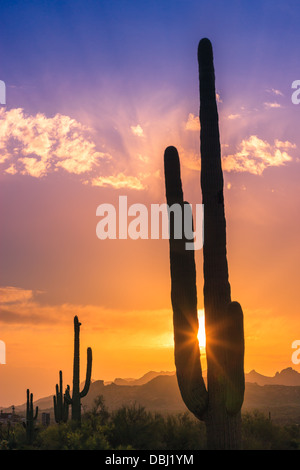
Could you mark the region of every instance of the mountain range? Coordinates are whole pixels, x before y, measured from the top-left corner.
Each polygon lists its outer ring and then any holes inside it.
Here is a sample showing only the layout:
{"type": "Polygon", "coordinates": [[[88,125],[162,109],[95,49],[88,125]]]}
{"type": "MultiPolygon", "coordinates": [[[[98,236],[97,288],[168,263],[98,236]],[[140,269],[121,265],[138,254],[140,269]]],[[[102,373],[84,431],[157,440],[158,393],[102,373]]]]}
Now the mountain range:
{"type": "MultiPolygon", "coordinates": [[[[245,374],[245,381],[249,383],[256,383],[259,385],[275,385],[296,386],[300,386],[300,373],[290,367],[285,369],[280,372],[276,372],[275,376],[266,376],[259,373],[253,370],[245,374]]],[[[138,379],[130,378],[117,378],[112,382],[105,382],[105,386],[113,383],[117,385],[125,385],[129,386],[138,385],[142,385],[148,382],[154,378],[161,375],[166,375],[170,376],[175,375],[175,371],[168,372],[164,371],[158,372],[150,371],[138,379]]],[[[204,378],[206,378],[206,370],[203,373],[204,378]]]]}
{"type": "Polygon", "coordinates": [[[172,372],[164,371],[157,372],[153,371],[149,371],[141,377],[137,379],[131,378],[124,378],[126,379],[121,378],[117,378],[112,382],[105,382],[105,385],[109,385],[109,384],[113,383],[117,385],[125,385],[129,386],[138,385],[142,385],[148,382],[154,378],[160,375],[166,375],[170,376],[175,375],[175,371],[172,372]]]}
{"type": "MultiPolygon", "coordinates": [[[[148,410],[163,413],[186,412],[187,410],[182,400],[177,382],[175,372],[159,372],[151,371],[137,379],[129,378],[125,379],[117,378],[111,384],[98,379],[92,382],[88,394],[82,401],[83,410],[91,410],[96,397],[102,394],[106,406],[110,412],[124,405],[131,405],[135,404],[143,406],[148,410]]],[[[245,397],[242,412],[258,409],[267,415],[271,415],[273,420],[279,422],[300,424],[300,374],[291,368],[287,368],[277,373],[272,377],[262,375],[253,370],[245,375],[246,382],[245,397]]],[[[44,412],[49,412],[53,421],[53,395],[35,401],[34,406],[39,406],[39,416],[44,412]]],[[[25,411],[26,403],[15,407],[15,413],[22,415],[25,411]]],[[[7,408],[2,410],[8,412],[12,408],[7,408]]]]}

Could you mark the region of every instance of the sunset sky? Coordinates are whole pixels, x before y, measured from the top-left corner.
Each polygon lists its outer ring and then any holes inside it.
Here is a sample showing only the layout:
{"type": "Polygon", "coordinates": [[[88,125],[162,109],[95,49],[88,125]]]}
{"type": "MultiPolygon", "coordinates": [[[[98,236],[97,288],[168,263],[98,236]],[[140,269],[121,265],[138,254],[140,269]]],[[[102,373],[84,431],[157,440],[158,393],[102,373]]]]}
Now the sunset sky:
{"type": "MultiPolygon", "coordinates": [[[[272,375],[286,367],[292,367],[300,373],[300,366],[292,363],[292,342],[300,339],[300,248],[300,193],[299,189],[300,167],[300,106],[292,103],[292,82],[299,79],[300,2],[287,0],[222,1],[176,0],[95,0],[41,1],[1,0],[0,79],[6,83],[6,106],[0,106],[0,339],[6,343],[6,365],[0,365],[0,407],[26,402],[26,389],[30,388],[35,400],[54,393],[59,371],[63,371],[65,385],[72,384],[73,318],[77,314],[81,323],[81,381],[85,376],[87,346],[93,349],[93,379],[112,380],[117,377],[139,377],[150,370],[174,371],[172,312],[171,308],[168,240],[99,240],[96,235],[96,208],[103,203],[114,204],[118,211],[119,196],[127,196],[128,204],[141,203],[150,209],[150,205],[164,203],[163,152],[168,145],[177,146],[181,158],[183,187],[186,200],[193,204],[201,203],[200,174],[199,103],[197,47],[201,37],[208,37],[213,43],[224,177],[224,190],[227,227],[229,272],[233,299],[240,302],[244,311],[246,352],[244,369],[272,375]]],[[[202,250],[196,251],[199,315],[203,308],[202,250]]]]}

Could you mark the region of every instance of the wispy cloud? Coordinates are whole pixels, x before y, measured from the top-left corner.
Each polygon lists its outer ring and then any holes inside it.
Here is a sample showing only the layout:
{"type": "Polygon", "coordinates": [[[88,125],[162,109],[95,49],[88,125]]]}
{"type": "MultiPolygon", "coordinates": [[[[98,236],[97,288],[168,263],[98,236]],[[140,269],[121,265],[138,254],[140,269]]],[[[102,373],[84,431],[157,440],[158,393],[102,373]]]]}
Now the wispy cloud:
{"type": "Polygon", "coordinates": [[[222,103],[223,101],[222,100],[219,92],[216,92],[216,99],[217,103],[222,103]]]}
{"type": "Polygon", "coordinates": [[[264,105],[266,108],[281,108],[281,105],[279,103],[275,102],[265,102],[264,105]]]}
{"type": "Polygon", "coordinates": [[[31,290],[16,287],[12,286],[6,286],[4,287],[0,287],[0,305],[3,304],[8,304],[18,302],[26,301],[33,298],[33,291],[31,290]]]}
{"type": "Polygon", "coordinates": [[[270,89],[266,89],[266,91],[273,94],[277,96],[284,96],[284,95],[281,91],[277,89],[272,88],[270,89]]]}
{"type": "Polygon", "coordinates": [[[234,154],[228,155],[223,157],[223,169],[228,172],[234,171],[237,172],[248,172],[257,175],[261,175],[266,168],[273,166],[281,166],[292,160],[292,156],[286,151],[288,150],[296,148],[296,145],[288,141],[283,142],[276,139],[273,145],[261,139],[254,135],[251,135],[248,139],[244,139],[239,146],[239,151],[234,154]]]}
{"type": "Polygon", "coordinates": [[[199,117],[194,115],[193,113],[189,113],[187,122],[185,124],[185,130],[194,131],[199,131],[200,129],[200,124],[199,117]]]}
{"type": "Polygon", "coordinates": [[[266,89],[266,92],[274,96],[275,99],[276,97],[276,101],[268,101],[264,102],[265,109],[280,108],[283,106],[279,103],[278,104],[278,99],[281,99],[279,98],[285,95],[278,89],[272,88],[269,89],[266,89]]]}
{"type": "MultiPolygon", "coordinates": [[[[74,312],[85,311],[82,305],[59,304],[61,305],[49,305],[44,303],[42,297],[38,296],[44,292],[12,286],[4,286],[0,288],[0,322],[2,330],[6,324],[31,328],[32,325],[44,327],[48,327],[52,325],[57,327],[58,324],[63,325],[70,321],[74,316],[74,312]]],[[[86,316],[90,310],[86,307],[86,316]]]]}
{"type": "Polygon", "coordinates": [[[100,176],[92,179],[90,183],[94,186],[107,187],[109,186],[117,189],[124,188],[139,190],[145,189],[145,186],[143,182],[144,175],[140,175],[140,178],[135,176],[127,176],[123,173],[119,173],[114,176],[100,176]]]}
{"type": "Polygon", "coordinates": [[[228,119],[233,120],[240,118],[242,116],[239,114],[229,114],[228,117],[228,119]]]}
{"type": "Polygon", "coordinates": [[[138,137],[144,137],[144,131],[140,125],[139,124],[135,126],[131,126],[131,129],[132,133],[138,137]]]}
{"type": "Polygon", "coordinates": [[[54,317],[46,317],[42,309],[37,307],[40,305],[35,298],[36,294],[40,294],[40,291],[34,291],[30,289],[26,289],[13,286],[0,287],[0,324],[29,324],[49,323],[54,317]]]}
{"type": "Polygon", "coordinates": [[[36,291],[13,287],[1,287],[0,291],[2,295],[0,301],[0,322],[2,331],[13,326],[17,329],[22,329],[23,333],[30,331],[49,331],[55,328],[56,333],[72,325],[75,313],[89,330],[93,332],[98,331],[106,332],[101,344],[108,342],[111,347],[112,342],[119,341],[121,336],[124,340],[124,331],[127,339],[123,341],[122,345],[127,344],[131,349],[134,341],[140,348],[149,346],[149,342],[154,346],[164,347],[166,342],[168,346],[172,346],[172,317],[169,309],[145,310],[130,310],[121,312],[117,309],[109,309],[100,305],[86,304],[88,305],[66,303],[53,305],[47,304],[36,298],[36,291]]]}

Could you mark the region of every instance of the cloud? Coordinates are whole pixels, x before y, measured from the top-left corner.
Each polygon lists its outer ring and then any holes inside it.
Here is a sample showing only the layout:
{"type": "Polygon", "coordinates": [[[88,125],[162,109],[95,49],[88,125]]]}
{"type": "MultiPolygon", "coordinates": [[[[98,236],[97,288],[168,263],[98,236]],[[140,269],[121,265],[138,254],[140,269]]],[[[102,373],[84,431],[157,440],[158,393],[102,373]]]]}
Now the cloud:
{"type": "Polygon", "coordinates": [[[266,108],[281,108],[281,105],[279,103],[275,102],[265,102],[264,104],[266,108]]]}
{"type": "Polygon", "coordinates": [[[270,89],[266,89],[267,92],[274,94],[277,96],[284,96],[282,92],[281,91],[277,89],[272,88],[270,89]]]}
{"type": "Polygon", "coordinates": [[[23,109],[19,108],[6,111],[3,107],[0,111],[0,163],[5,164],[3,171],[13,175],[18,173],[38,178],[42,177],[61,168],[70,173],[78,175],[89,172],[97,166],[100,160],[111,160],[111,155],[96,150],[96,145],[91,136],[91,129],[71,117],[59,114],[49,118],[41,113],[34,115],[26,115],[23,109]]]}
{"type": "Polygon", "coordinates": [[[244,139],[239,146],[239,150],[237,153],[223,157],[223,169],[228,172],[234,171],[239,172],[248,172],[257,175],[261,175],[265,169],[271,166],[281,166],[292,160],[292,157],[285,151],[288,149],[296,148],[296,145],[288,141],[283,142],[276,139],[272,145],[252,134],[248,139],[244,139]]]}
{"type": "MultiPolygon", "coordinates": [[[[264,102],[264,104],[265,108],[269,109],[280,108],[282,107],[280,103],[271,101],[272,102],[266,101],[268,102],[264,102]]],[[[284,96],[282,92],[280,90],[273,88],[269,89],[266,89],[266,92],[271,93],[269,94],[275,95],[276,98],[280,98],[280,97],[284,96]]]]}
{"type": "Polygon", "coordinates": [[[150,158],[146,155],[138,154],[137,156],[140,161],[144,163],[148,163],[150,162],[150,158]]]}
{"type": "Polygon", "coordinates": [[[45,322],[52,321],[49,317],[45,317],[41,309],[37,308],[38,303],[35,299],[36,294],[43,293],[40,291],[34,291],[29,289],[25,289],[13,286],[7,286],[3,287],[0,287],[0,324],[33,324],[44,323],[46,318],[48,318],[45,322]]]}
{"type": "Polygon", "coordinates": [[[133,344],[142,348],[149,347],[149,341],[153,347],[162,347],[167,343],[172,346],[172,317],[170,309],[119,310],[106,308],[100,305],[86,304],[88,305],[66,303],[53,305],[46,304],[35,298],[36,291],[13,287],[1,287],[0,291],[3,295],[0,301],[0,317],[1,331],[12,331],[11,327],[13,324],[13,331],[22,331],[23,336],[29,331],[44,331],[48,333],[51,329],[55,330],[56,335],[67,327],[71,329],[75,313],[87,329],[94,333],[101,331],[105,333],[101,344],[107,342],[111,348],[112,342],[117,341],[122,337],[122,347],[126,344],[131,348],[133,344]]]}
{"type": "MultiPolygon", "coordinates": [[[[42,178],[54,172],[61,170],[74,175],[84,176],[83,183],[98,186],[120,188],[128,188],[139,190],[146,188],[142,182],[143,176],[126,175],[118,170],[119,159],[114,160],[110,153],[99,151],[93,139],[93,130],[75,119],[65,115],[57,114],[50,118],[41,113],[34,115],[26,115],[23,109],[19,108],[6,111],[3,107],[0,111],[0,161],[3,173],[14,175],[18,174],[29,175],[35,178],[42,178]],[[110,167],[104,164],[111,163],[110,167]]],[[[132,133],[139,137],[144,137],[144,132],[139,124],[131,127],[132,133]]],[[[146,157],[140,160],[146,163],[146,157]]]]}
{"type": "Polygon", "coordinates": [[[11,165],[3,171],[5,172],[5,173],[13,175],[17,173],[18,172],[14,164],[11,165]]]}
{"type": "Polygon", "coordinates": [[[220,96],[220,93],[216,92],[216,99],[217,103],[222,103],[223,102],[220,96]]]}
{"type": "Polygon", "coordinates": [[[185,130],[194,131],[199,131],[200,129],[200,124],[199,117],[194,115],[195,114],[190,113],[188,116],[188,119],[186,123],[185,124],[185,130]]]}
{"type": "Polygon", "coordinates": [[[119,173],[115,176],[100,176],[92,179],[91,182],[92,186],[96,186],[105,187],[110,186],[117,189],[124,188],[134,189],[137,190],[141,190],[145,189],[145,187],[141,180],[143,178],[143,174],[140,178],[133,176],[127,176],[123,173],[119,173]]]}
{"type": "Polygon", "coordinates": [[[41,291],[28,289],[12,286],[0,287],[0,321],[1,325],[10,324],[26,326],[30,327],[30,325],[47,325],[60,323],[64,323],[74,316],[74,306],[72,306],[73,311],[64,304],[60,306],[45,305],[36,297],[44,292],[41,291]]]}
{"type": "Polygon", "coordinates": [[[3,304],[8,304],[17,302],[26,301],[33,298],[33,291],[12,286],[7,286],[5,287],[0,287],[0,305],[3,304]]]}
{"type": "Polygon", "coordinates": [[[240,118],[242,116],[239,114],[230,114],[229,116],[228,114],[228,119],[233,120],[240,118]]]}
{"type": "Polygon", "coordinates": [[[141,126],[139,124],[136,126],[131,126],[131,130],[133,134],[139,137],[143,137],[144,136],[144,132],[141,126]]]}
{"type": "Polygon", "coordinates": [[[284,142],[277,139],[275,141],[275,147],[279,148],[283,148],[288,149],[286,148],[291,148],[295,149],[297,147],[296,144],[294,144],[288,141],[284,141],[284,142]]]}

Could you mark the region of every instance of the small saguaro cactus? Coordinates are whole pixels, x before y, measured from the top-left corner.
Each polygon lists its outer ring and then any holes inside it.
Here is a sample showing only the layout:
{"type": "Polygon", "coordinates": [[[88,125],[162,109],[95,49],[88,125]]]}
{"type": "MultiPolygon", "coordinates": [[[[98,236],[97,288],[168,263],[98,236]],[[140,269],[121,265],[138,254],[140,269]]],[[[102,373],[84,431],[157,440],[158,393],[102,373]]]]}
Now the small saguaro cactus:
{"type": "Polygon", "coordinates": [[[55,421],[58,423],[67,422],[68,418],[69,410],[69,405],[63,392],[63,388],[62,371],[59,371],[59,384],[60,385],[56,384],[56,395],[53,396],[54,410],[55,421]]]}
{"type": "MultiPolygon", "coordinates": [[[[199,344],[197,339],[198,327],[196,274],[194,250],[185,250],[185,239],[177,240],[173,235],[174,223],[170,217],[170,251],[171,297],[173,311],[175,363],[178,383],[182,397],[187,407],[197,418],[206,421],[208,449],[238,449],[241,445],[241,419],[240,412],[244,396],[244,344],[243,313],[239,303],[231,301],[231,292],[228,275],[226,240],[226,226],[223,191],[223,178],[221,159],[212,46],[208,39],[201,39],[198,49],[200,91],[201,184],[204,209],[204,241],[203,250],[205,327],[206,333],[207,389],[202,376],[199,344]]],[[[164,157],[166,197],[169,206],[175,203],[183,207],[184,203],[181,179],[179,155],[175,147],[167,147],[164,157]]]]}
{"type": "Polygon", "coordinates": [[[87,348],[87,362],[86,379],[84,387],[80,393],[80,327],[81,323],[79,321],[77,315],[74,318],[74,351],[73,374],[73,382],[72,399],[70,393],[70,388],[68,385],[65,394],[65,399],[67,403],[71,405],[72,411],[72,420],[73,420],[80,424],[81,420],[81,398],[87,395],[90,385],[91,380],[92,360],[92,351],[91,347],[87,348]]]}
{"type": "Polygon", "coordinates": [[[26,430],[26,440],[27,444],[32,444],[34,437],[35,427],[35,423],[37,419],[38,413],[38,406],[36,406],[35,413],[34,415],[33,406],[33,395],[27,388],[27,394],[26,415],[25,423],[24,421],[23,424],[26,430]]]}

